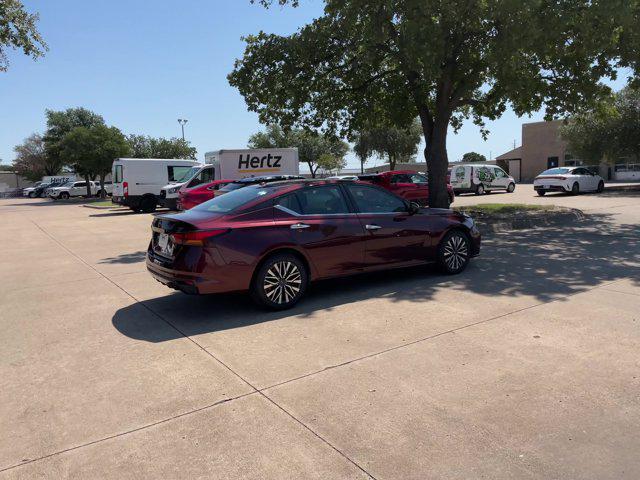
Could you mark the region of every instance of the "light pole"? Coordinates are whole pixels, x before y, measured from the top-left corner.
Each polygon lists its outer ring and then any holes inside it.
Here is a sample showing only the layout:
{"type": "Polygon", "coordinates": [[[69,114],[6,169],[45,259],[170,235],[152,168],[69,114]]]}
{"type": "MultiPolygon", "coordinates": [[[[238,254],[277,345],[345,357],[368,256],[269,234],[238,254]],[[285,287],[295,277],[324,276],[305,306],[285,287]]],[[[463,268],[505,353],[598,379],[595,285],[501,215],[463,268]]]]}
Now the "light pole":
{"type": "Polygon", "coordinates": [[[184,129],[184,125],[189,121],[186,119],[180,119],[179,117],[178,122],[181,126],[182,132],[182,137],[183,141],[185,140],[184,129]]]}

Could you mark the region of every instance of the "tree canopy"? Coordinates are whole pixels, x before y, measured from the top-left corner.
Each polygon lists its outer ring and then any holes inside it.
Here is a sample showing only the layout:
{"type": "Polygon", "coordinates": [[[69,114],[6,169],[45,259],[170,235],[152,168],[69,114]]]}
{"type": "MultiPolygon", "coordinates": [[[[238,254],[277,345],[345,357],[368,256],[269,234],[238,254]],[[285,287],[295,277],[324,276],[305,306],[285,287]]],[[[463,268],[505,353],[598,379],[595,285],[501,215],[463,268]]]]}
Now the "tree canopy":
{"type": "Polygon", "coordinates": [[[348,143],[330,135],[325,135],[303,129],[285,130],[277,124],[269,124],[263,132],[258,132],[249,137],[248,148],[284,148],[297,147],[300,163],[306,163],[314,179],[319,169],[331,170],[340,168],[340,165],[344,165],[344,158],[349,149],[348,143]]]}
{"type": "MultiPolygon", "coordinates": [[[[262,32],[246,37],[246,50],[229,77],[230,84],[237,87],[251,110],[257,112],[262,122],[340,131],[344,134],[365,130],[372,117],[405,129],[418,115],[426,142],[425,155],[429,172],[430,202],[431,206],[445,206],[449,203],[446,188],[447,156],[446,139],[449,126],[458,129],[465,118],[470,118],[484,131],[484,119],[496,119],[509,105],[519,116],[545,108],[547,119],[575,111],[605,94],[608,88],[599,81],[604,77],[614,78],[620,66],[637,66],[637,24],[638,0],[568,0],[560,2],[549,0],[411,0],[391,2],[384,0],[326,0],[325,13],[293,34],[284,36],[262,32]]],[[[297,4],[297,1],[279,0],[279,4],[297,4]]],[[[275,1],[260,0],[266,7],[275,1]]]]}
{"type": "Polygon", "coordinates": [[[593,108],[572,116],[560,130],[561,137],[568,142],[569,149],[572,155],[588,163],[598,163],[602,161],[616,162],[622,157],[630,157],[640,162],[640,89],[627,87],[599,103],[593,108]]]}
{"type": "Polygon", "coordinates": [[[367,129],[358,133],[358,139],[357,148],[361,151],[365,151],[365,145],[370,153],[374,153],[388,161],[390,170],[394,170],[397,162],[402,162],[407,163],[412,161],[416,155],[422,134],[422,129],[419,121],[415,120],[407,128],[401,128],[391,125],[378,125],[367,129]]]}
{"type": "Polygon", "coordinates": [[[483,155],[476,152],[466,152],[462,157],[462,162],[469,163],[484,162],[488,161],[487,160],[486,156],[483,155]]]}
{"type": "MultiPolygon", "coordinates": [[[[129,146],[123,134],[115,127],[108,127],[104,125],[95,125],[90,127],[77,127],[65,135],[60,143],[60,156],[67,165],[73,166],[74,170],[88,181],[99,175],[102,192],[104,184],[104,177],[111,171],[113,159],[127,156],[129,152],[129,146]]],[[[91,195],[91,187],[87,182],[87,196],[91,195]]]]}
{"type": "Polygon", "coordinates": [[[127,141],[130,147],[132,158],[164,158],[187,159],[195,159],[197,154],[196,148],[191,146],[188,141],[178,138],[174,138],[168,139],[160,137],[156,138],[149,136],[132,134],[127,136],[127,141]]]}
{"type": "Polygon", "coordinates": [[[32,181],[40,180],[43,176],[52,175],[57,175],[61,169],[59,165],[55,162],[51,162],[46,152],[43,139],[40,134],[34,133],[25,139],[23,143],[14,147],[16,157],[13,162],[13,167],[18,174],[32,181]]]}
{"type": "Polygon", "coordinates": [[[25,55],[30,56],[35,60],[43,55],[48,48],[47,45],[38,31],[36,25],[39,19],[39,15],[28,13],[25,9],[23,4],[18,0],[0,0],[0,71],[6,71],[9,63],[6,48],[22,50],[25,55]]]}

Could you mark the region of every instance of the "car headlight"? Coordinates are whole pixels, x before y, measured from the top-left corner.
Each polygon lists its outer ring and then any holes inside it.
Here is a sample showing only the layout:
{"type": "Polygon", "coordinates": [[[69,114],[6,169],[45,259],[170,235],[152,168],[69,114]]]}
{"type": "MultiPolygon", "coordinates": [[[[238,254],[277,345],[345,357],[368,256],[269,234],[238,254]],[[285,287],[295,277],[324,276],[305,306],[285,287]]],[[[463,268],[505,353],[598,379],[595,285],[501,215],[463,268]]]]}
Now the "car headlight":
{"type": "Polygon", "coordinates": [[[181,187],[173,187],[168,190],[168,193],[172,194],[177,193],[180,188],[181,187]]]}

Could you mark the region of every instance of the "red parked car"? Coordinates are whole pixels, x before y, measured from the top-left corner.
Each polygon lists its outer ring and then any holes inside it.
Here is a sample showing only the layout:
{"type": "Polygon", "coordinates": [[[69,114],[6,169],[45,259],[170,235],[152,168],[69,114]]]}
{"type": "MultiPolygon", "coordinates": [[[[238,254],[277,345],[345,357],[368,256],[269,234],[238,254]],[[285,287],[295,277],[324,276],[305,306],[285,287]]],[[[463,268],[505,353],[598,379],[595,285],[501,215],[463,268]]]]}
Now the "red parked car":
{"type": "Polygon", "coordinates": [[[445,273],[457,274],[465,269],[471,257],[479,254],[481,237],[470,216],[450,210],[421,208],[379,187],[361,182],[330,180],[295,180],[245,187],[216,197],[183,213],[159,215],[152,222],[152,236],[147,253],[146,267],[156,279],[169,287],[193,294],[217,293],[248,290],[258,303],[271,309],[284,309],[292,306],[303,296],[310,281],[374,270],[436,262],[445,273]]]}
{"type": "Polygon", "coordinates": [[[219,189],[232,182],[232,180],[218,180],[200,185],[190,188],[186,188],[187,185],[182,186],[178,192],[179,197],[177,206],[178,210],[188,210],[200,204],[213,198],[219,189]]]}
{"type": "MultiPolygon", "coordinates": [[[[424,206],[428,205],[429,190],[428,185],[428,180],[426,175],[415,171],[408,171],[395,170],[380,173],[363,175],[357,176],[360,180],[376,184],[410,201],[412,201],[424,206]]],[[[452,187],[449,183],[449,176],[447,176],[447,189],[449,197],[449,204],[454,203],[455,195],[452,187]]]]}

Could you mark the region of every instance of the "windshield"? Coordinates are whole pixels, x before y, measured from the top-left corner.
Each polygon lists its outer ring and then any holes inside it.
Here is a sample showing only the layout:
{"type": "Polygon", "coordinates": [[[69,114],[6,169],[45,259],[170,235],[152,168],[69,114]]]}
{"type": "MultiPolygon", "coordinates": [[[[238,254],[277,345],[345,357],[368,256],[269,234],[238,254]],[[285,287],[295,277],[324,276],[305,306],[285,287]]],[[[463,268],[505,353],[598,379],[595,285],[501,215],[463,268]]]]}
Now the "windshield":
{"type": "Polygon", "coordinates": [[[259,186],[248,186],[243,188],[239,188],[226,194],[216,197],[193,208],[195,210],[205,211],[219,213],[227,213],[249,203],[274,191],[274,188],[259,186]]]}
{"type": "Polygon", "coordinates": [[[200,171],[201,167],[199,166],[195,166],[193,167],[187,171],[181,176],[175,180],[175,183],[184,183],[191,179],[196,173],[200,171]]]}
{"type": "Polygon", "coordinates": [[[566,174],[570,172],[570,168],[553,168],[545,171],[540,174],[541,175],[549,175],[566,174]]]}

